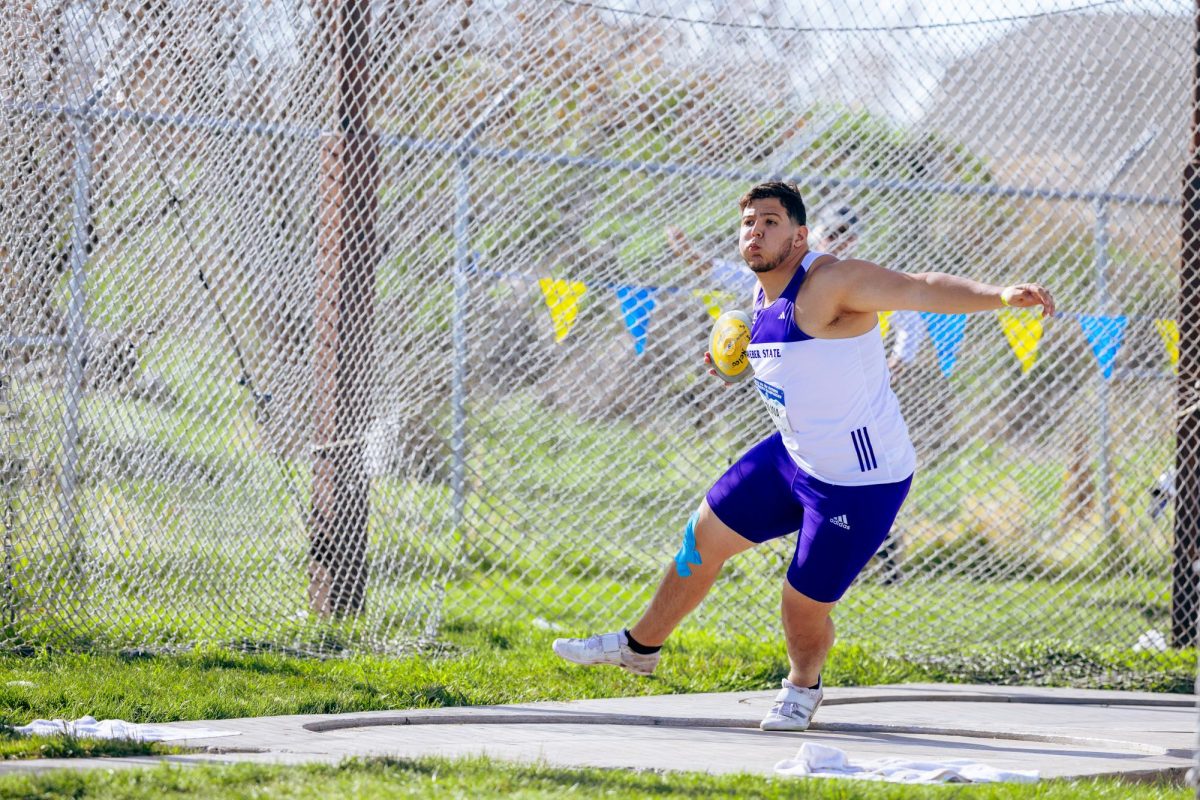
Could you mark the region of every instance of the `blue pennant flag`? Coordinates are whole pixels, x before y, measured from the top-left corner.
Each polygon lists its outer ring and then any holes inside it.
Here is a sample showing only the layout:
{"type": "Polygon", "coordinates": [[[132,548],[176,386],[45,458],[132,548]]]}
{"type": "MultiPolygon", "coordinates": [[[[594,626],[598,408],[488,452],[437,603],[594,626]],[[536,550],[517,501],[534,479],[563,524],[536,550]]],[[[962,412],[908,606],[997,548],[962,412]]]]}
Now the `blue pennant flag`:
{"type": "Polygon", "coordinates": [[[1115,360],[1118,352],[1123,343],[1123,339],[1128,320],[1123,316],[1096,316],[1080,314],[1078,318],[1082,329],[1090,344],[1106,380],[1111,379],[1115,360]]]}
{"type": "Polygon", "coordinates": [[[620,305],[625,324],[633,338],[635,350],[638,355],[642,355],[647,341],[649,322],[649,316],[655,306],[654,295],[657,289],[650,287],[619,286],[615,289],[620,305]]]}
{"type": "Polygon", "coordinates": [[[944,375],[949,377],[955,366],[958,352],[964,340],[967,317],[963,314],[945,314],[929,312],[920,312],[921,317],[935,346],[940,368],[944,375]]]}

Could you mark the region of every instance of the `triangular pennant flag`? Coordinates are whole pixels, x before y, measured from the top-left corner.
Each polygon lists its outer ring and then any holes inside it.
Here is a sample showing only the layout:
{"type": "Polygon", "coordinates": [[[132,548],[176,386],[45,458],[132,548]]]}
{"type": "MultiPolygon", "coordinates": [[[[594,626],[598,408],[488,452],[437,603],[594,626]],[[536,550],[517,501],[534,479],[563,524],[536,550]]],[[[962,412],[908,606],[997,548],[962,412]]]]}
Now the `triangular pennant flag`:
{"type": "Polygon", "coordinates": [[[718,290],[711,290],[697,289],[693,291],[693,295],[701,300],[704,304],[708,313],[714,320],[718,318],[722,312],[723,308],[732,306],[734,299],[734,295],[729,292],[718,290]]]}
{"type": "Polygon", "coordinates": [[[1113,372],[1113,366],[1118,352],[1122,344],[1127,321],[1127,317],[1094,316],[1080,314],[1079,318],[1080,324],[1094,352],[1105,379],[1111,379],[1113,372]]]}
{"type": "Polygon", "coordinates": [[[620,305],[625,324],[633,338],[635,351],[639,356],[643,354],[648,336],[649,316],[655,307],[655,289],[650,287],[619,286],[615,289],[620,305]]]}
{"type": "Polygon", "coordinates": [[[556,342],[562,342],[569,333],[576,319],[579,300],[587,290],[583,282],[569,282],[563,279],[541,278],[539,283],[553,321],[556,342]]]}
{"type": "Polygon", "coordinates": [[[1023,373],[1027,373],[1036,362],[1038,345],[1043,334],[1043,323],[1040,313],[1035,311],[1004,309],[999,312],[998,317],[1011,348],[1021,364],[1023,373]]]}
{"type": "Polygon", "coordinates": [[[964,340],[966,323],[966,314],[945,314],[929,312],[920,312],[921,317],[935,346],[941,371],[949,378],[957,361],[957,354],[964,340]]]}
{"type": "Polygon", "coordinates": [[[1158,331],[1168,355],[1171,365],[1177,369],[1179,358],[1179,345],[1180,337],[1178,324],[1176,320],[1168,319],[1155,319],[1155,326],[1158,331]]]}
{"type": "Polygon", "coordinates": [[[882,312],[878,312],[878,318],[881,335],[882,338],[886,339],[890,323],[890,318],[894,312],[892,311],[886,311],[882,312]]]}

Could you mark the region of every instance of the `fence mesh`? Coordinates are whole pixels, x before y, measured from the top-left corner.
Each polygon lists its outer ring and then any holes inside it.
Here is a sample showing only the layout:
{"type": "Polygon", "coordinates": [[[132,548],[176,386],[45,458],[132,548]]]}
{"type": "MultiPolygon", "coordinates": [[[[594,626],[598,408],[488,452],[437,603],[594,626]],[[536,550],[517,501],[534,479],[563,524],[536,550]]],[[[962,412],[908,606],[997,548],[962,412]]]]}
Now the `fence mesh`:
{"type": "MultiPolygon", "coordinates": [[[[1176,378],[1190,323],[1179,318],[1181,177],[1188,157],[1194,21],[1190,5],[1165,0],[1077,3],[903,3],[899,11],[821,2],[554,2],[215,0],[97,2],[11,3],[0,15],[0,268],[3,548],[0,647],[43,642],[160,649],[208,642],[316,653],[399,650],[455,625],[509,622],[576,630],[629,622],[641,610],[704,489],[769,426],[751,389],[716,387],[698,361],[717,308],[749,308],[750,294],[731,275],[739,195],[755,181],[782,176],[799,182],[816,223],[845,206],[855,219],[856,255],[910,273],[937,269],[997,283],[1036,278],[1055,289],[1062,313],[1042,324],[1032,313],[880,316],[895,385],[920,454],[918,477],[892,537],[837,612],[840,636],[927,659],[950,650],[1013,663],[1013,680],[1034,681],[1055,648],[1122,647],[1171,665],[1194,634],[1193,545],[1176,540],[1176,456],[1176,378]]],[[[754,636],[773,635],[788,543],[738,557],[690,624],[754,636]]]]}

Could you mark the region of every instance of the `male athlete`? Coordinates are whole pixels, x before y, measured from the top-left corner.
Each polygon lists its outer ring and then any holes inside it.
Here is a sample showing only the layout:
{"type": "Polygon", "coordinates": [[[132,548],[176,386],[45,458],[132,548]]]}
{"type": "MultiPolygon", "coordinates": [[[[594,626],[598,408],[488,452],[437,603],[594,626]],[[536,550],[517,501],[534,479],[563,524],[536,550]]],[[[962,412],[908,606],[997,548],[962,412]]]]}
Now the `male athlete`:
{"type": "Polygon", "coordinates": [[[653,672],[665,639],[707,594],[726,559],[757,544],[799,531],[795,554],[785,576],[781,609],[790,670],[774,703],[759,727],[765,730],[805,731],[822,699],[821,669],[835,640],[831,610],[883,542],[909,490],[916,456],[889,381],[876,312],[900,309],[946,313],[967,313],[1013,307],[1041,306],[1045,317],[1055,312],[1051,294],[1039,284],[988,285],[942,273],[904,274],[865,261],[809,251],[805,206],[795,185],[771,181],[755,186],[741,198],[740,254],[758,279],[749,354],[757,388],[778,431],[749,450],[713,485],[684,530],[683,544],[642,617],[629,629],[582,639],[557,639],[552,646],[559,656],[578,664],[613,664],[642,676],[653,672]]]}

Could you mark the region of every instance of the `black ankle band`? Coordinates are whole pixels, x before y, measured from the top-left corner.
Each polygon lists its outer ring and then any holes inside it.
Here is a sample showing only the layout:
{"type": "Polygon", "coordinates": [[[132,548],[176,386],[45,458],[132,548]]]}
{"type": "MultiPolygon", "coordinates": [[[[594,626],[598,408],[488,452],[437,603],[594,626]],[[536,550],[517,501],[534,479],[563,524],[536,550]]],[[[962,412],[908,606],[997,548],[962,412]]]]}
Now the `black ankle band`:
{"type": "Polygon", "coordinates": [[[652,647],[643,645],[636,641],[627,628],[624,632],[627,639],[627,642],[631,650],[636,653],[646,655],[657,653],[661,650],[661,646],[652,647]]]}

